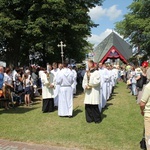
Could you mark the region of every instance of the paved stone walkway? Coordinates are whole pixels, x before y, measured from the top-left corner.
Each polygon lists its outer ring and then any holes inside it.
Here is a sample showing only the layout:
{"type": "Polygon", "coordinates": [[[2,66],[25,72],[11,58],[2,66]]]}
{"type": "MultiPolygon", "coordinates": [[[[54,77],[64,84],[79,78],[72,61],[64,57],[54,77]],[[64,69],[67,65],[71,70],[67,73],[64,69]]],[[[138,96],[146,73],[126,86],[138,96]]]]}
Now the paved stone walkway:
{"type": "Polygon", "coordinates": [[[29,143],[21,142],[17,142],[8,140],[4,140],[0,139],[0,150],[80,150],[76,148],[64,148],[52,146],[48,146],[37,144],[29,143]]]}

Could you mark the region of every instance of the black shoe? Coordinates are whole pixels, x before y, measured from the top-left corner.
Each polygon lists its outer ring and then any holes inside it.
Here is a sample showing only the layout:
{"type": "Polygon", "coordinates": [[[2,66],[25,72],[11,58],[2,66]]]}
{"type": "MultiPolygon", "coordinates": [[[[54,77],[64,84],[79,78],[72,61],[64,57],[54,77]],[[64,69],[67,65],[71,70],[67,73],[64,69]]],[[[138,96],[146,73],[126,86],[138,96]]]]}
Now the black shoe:
{"type": "Polygon", "coordinates": [[[87,121],[87,123],[92,123],[94,121],[87,121]]]}
{"type": "Polygon", "coordinates": [[[101,123],[101,121],[97,121],[97,122],[94,123],[97,124],[101,123]]]}

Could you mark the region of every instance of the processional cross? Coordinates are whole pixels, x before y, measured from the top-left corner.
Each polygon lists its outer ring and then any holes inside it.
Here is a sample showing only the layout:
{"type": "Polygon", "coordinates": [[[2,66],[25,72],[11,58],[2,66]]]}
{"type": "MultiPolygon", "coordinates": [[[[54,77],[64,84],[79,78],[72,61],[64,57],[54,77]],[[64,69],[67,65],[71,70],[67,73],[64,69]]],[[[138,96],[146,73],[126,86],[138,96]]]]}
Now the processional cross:
{"type": "Polygon", "coordinates": [[[66,44],[63,44],[63,42],[61,40],[60,44],[56,45],[61,48],[61,52],[62,64],[64,62],[63,57],[64,59],[64,53],[63,48],[66,47],[66,44]]]}

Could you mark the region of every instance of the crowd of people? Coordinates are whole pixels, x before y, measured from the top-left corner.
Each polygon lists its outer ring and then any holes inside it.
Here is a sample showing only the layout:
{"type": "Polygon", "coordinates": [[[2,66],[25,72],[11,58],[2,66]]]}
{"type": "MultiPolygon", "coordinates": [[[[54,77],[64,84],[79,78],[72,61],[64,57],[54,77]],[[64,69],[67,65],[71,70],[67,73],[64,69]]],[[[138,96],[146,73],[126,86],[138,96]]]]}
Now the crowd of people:
{"type": "MultiPolygon", "coordinates": [[[[38,89],[42,89],[42,97],[43,101],[42,112],[49,112],[53,111],[58,108],[58,116],[67,116],[71,117],[73,114],[73,95],[76,94],[76,89],[77,83],[82,85],[82,80],[85,84],[85,75],[87,72],[86,67],[78,68],[76,66],[64,64],[58,64],[55,62],[52,65],[48,63],[46,68],[39,67],[34,65],[30,67],[20,68],[15,68],[13,69],[0,67],[0,89],[3,94],[1,97],[4,97],[15,103],[19,105],[24,104],[27,106],[31,106],[32,100],[34,96],[40,96],[38,89]]],[[[110,65],[102,65],[101,62],[99,67],[94,64],[94,68],[99,71],[101,76],[99,85],[101,83],[100,90],[99,107],[99,111],[106,106],[106,102],[110,97],[117,80],[118,76],[118,69],[110,65]]],[[[5,109],[9,109],[10,106],[6,100],[5,105],[5,109]]]]}
{"type": "MultiPolygon", "coordinates": [[[[118,66],[107,64],[101,64],[103,63],[96,64],[92,61],[88,61],[88,68],[78,68],[75,66],[65,64],[58,64],[54,62],[52,65],[48,64],[46,68],[43,68],[38,66],[34,66],[23,68],[15,68],[13,69],[0,67],[0,97],[4,97],[13,101],[15,101],[20,105],[23,101],[26,106],[30,106],[34,95],[39,95],[38,88],[42,88],[42,95],[43,103],[42,112],[49,112],[54,111],[54,109],[58,107],[58,116],[67,116],[71,117],[73,110],[73,94],[76,94],[76,87],[77,83],[82,85],[85,92],[85,100],[86,118],[87,122],[100,122],[101,118],[100,112],[105,108],[107,101],[111,96],[114,90],[116,83],[121,80],[127,83],[127,87],[130,91],[131,94],[135,96],[138,104],[140,104],[144,89],[145,85],[149,82],[150,78],[150,69],[147,62],[144,62],[141,67],[137,66],[137,67],[129,64],[125,66],[118,66]],[[99,118],[95,118],[96,115],[99,118]]],[[[7,101],[3,104],[5,105],[5,109],[10,109],[7,101]]]]}
{"type": "MultiPolygon", "coordinates": [[[[39,67],[34,65],[30,67],[20,68],[14,68],[12,71],[10,68],[6,68],[0,67],[0,76],[1,86],[0,88],[3,92],[3,96],[13,101],[15,101],[19,104],[23,103],[27,106],[30,106],[34,95],[39,96],[40,94],[38,89],[42,88],[42,93],[43,105],[42,112],[49,112],[54,111],[55,108],[58,108],[58,116],[72,116],[73,104],[73,95],[76,94],[76,87],[77,83],[82,84],[84,91],[87,78],[90,73],[90,65],[88,61],[88,69],[84,67],[78,68],[76,66],[64,64],[58,64],[55,62],[52,64],[47,64],[46,68],[39,67]],[[68,110],[68,112],[65,111],[68,110]]],[[[114,66],[107,64],[101,64],[103,63],[96,64],[93,62],[93,68],[98,71],[100,76],[98,86],[99,84],[99,94],[98,103],[99,103],[98,107],[100,112],[102,111],[102,108],[105,108],[107,100],[111,97],[111,95],[118,80],[122,80],[122,69],[118,66],[114,66]]],[[[5,105],[5,109],[9,109],[9,105],[5,105]]],[[[95,78],[91,79],[94,81],[95,78]]],[[[91,78],[89,77],[88,81],[91,78]]]]}
{"type": "Polygon", "coordinates": [[[144,116],[144,137],[140,143],[141,143],[141,148],[144,149],[150,150],[150,129],[149,131],[150,123],[150,69],[149,65],[147,61],[144,62],[140,65],[142,66],[137,66],[128,64],[127,66],[121,67],[120,72],[121,77],[120,79],[126,83],[127,83],[127,89],[129,89],[129,93],[134,96],[135,96],[136,101],[140,106],[141,111],[141,115],[144,116]]]}
{"type": "Polygon", "coordinates": [[[33,92],[34,94],[33,87],[34,83],[36,79],[34,79],[34,77],[36,75],[33,70],[32,75],[29,69],[29,68],[24,69],[22,68],[16,68],[13,70],[9,69],[11,68],[6,68],[0,67],[0,89],[1,93],[0,97],[3,98],[7,99],[8,101],[5,100],[4,102],[5,108],[7,111],[10,107],[9,102],[10,100],[13,104],[16,103],[17,105],[21,105],[23,101],[24,102],[26,106],[31,106],[31,100],[33,97],[33,92]]]}
{"type": "MultiPolygon", "coordinates": [[[[84,98],[86,122],[91,123],[91,122],[100,123],[102,120],[101,115],[102,109],[106,107],[106,103],[111,97],[114,91],[114,89],[118,81],[122,81],[126,83],[129,90],[132,95],[136,97],[137,103],[140,104],[141,114],[144,115],[145,127],[145,133],[147,146],[150,139],[150,134],[149,130],[150,122],[150,69],[147,62],[143,62],[141,67],[128,64],[123,66],[106,64],[99,63],[99,64],[94,63],[91,59],[87,63],[87,68],[78,68],[75,66],[66,64],[66,63],[61,64],[57,64],[55,61],[52,65],[48,63],[46,68],[39,67],[34,65],[30,67],[20,68],[15,68],[13,69],[0,67],[0,98],[5,98],[18,103],[18,105],[24,103],[27,107],[31,106],[31,101],[34,96],[39,96],[40,94],[37,88],[41,89],[42,101],[42,113],[51,112],[58,108],[58,116],[73,117],[73,95],[76,94],[76,88],[77,84],[82,84],[83,89],[85,93],[85,100],[84,98]]],[[[4,101],[4,107],[8,110],[10,106],[8,101],[4,101]]]]}
{"type": "Polygon", "coordinates": [[[118,66],[115,66],[103,64],[102,63],[96,64],[91,60],[89,60],[88,63],[88,70],[85,74],[83,79],[82,86],[85,92],[85,97],[84,101],[85,107],[86,117],[86,121],[89,123],[93,122],[98,123],[100,123],[102,120],[101,115],[102,109],[106,107],[106,104],[107,102],[111,97],[114,91],[114,89],[118,81],[119,74],[119,70],[118,66]]]}
{"type": "Polygon", "coordinates": [[[130,64],[127,65],[123,67],[122,66],[120,71],[121,79],[121,80],[125,82],[126,84],[127,82],[127,89],[129,89],[129,93],[134,96],[135,96],[137,104],[139,104],[141,100],[142,92],[144,86],[145,88],[145,85],[149,82],[150,78],[150,70],[148,66],[148,63],[147,62],[143,62],[141,66],[130,65],[130,64]]]}
{"type": "Polygon", "coordinates": [[[75,70],[74,66],[65,66],[65,64],[58,64],[54,62],[52,65],[48,64],[46,68],[41,67],[33,65],[29,68],[30,67],[20,68],[15,68],[13,69],[0,67],[0,99],[4,98],[8,100],[10,100],[8,101],[4,101],[4,106],[7,111],[10,107],[9,102],[10,101],[11,102],[15,103],[18,105],[24,104],[27,106],[31,106],[32,101],[35,95],[36,96],[40,96],[41,93],[42,95],[43,102],[42,111],[45,112],[49,112],[54,111],[55,107],[57,109],[59,103],[59,107],[58,111],[59,116],[72,116],[73,104],[72,106],[73,100],[73,94],[76,94],[77,77],[77,73],[75,70]],[[61,76],[60,71],[64,73],[67,81],[68,77],[69,79],[66,83],[62,83],[66,81],[59,80],[64,76],[61,76]],[[62,93],[61,96],[62,101],[57,100],[59,99],[60,92],[62,93]],[[66,97],[68,97],[68,100],[65,104],[63,101],[67,100],[66,97]],[[66,91],[61,90],[62,88],[60,87],[65,87],[62,89],[66,89],[66,91]],[[42,89],[41,92],[40,94],[40,89],[42,89]],[[67,109],[64,108],[67,107],[67,109]],[[63,97],[64,94],[64,99],[63,97]]]}
{"type": "Polygon", "coordinates": [[[150,129],[149,131],[150,123],[150,72],[150,68],[148,62],[143,62],[141,66],[137,66],[128,64],[128,65],[120,67],[119,66],[115,66],[107,65],[99,63],[99,67],[96,63],[96,66],[93,61],[88,61],[88,65],[89,69],[85,74],[83,80],[83,84],[82,84],[85,91],[85,97],[84,104],[85,102],[86,121],[89,123],[93,122],[98,123],[102,122],[101,121],[101,109],[105,107],[107,101],[110,97],[113,92],[115,86],[118,81],[121,80],[127,83],[127,87],[130,91],[131,94],[136,97],[137,104],[141,105],[140,106],[141,111],[141,115],[144,116],[144,133],[143,138],[140,143],[141,144],[141,148],[144,149],[150,150],[150,129]]]}

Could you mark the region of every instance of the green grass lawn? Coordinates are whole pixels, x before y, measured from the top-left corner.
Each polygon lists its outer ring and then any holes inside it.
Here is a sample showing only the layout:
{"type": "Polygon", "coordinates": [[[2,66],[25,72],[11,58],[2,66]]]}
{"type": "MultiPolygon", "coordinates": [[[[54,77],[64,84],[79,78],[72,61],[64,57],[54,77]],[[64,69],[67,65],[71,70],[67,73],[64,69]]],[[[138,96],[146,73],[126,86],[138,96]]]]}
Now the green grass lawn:
{"type": "Polygon", "coordinates": [[[31,109],[23,106],[7,111],[0,109],[0,138],[13,140],[20,141],[37,143],[56,146],[71,147],[78,147],[79,149],[100,150],[140,150],[139,146],[139,142],[142,138],[143,126],[143,118],[140,114],[140,110],[138,105],[136,104],[135,97],[129,94],[124,83],[119,83],[115,89],[115,93],[112,99],[107,102],[107,109],[105,109],[102,115],[103,119],[102,123],[98,124],[93,123],[91,124],[86,123],[85,118],[85,114],[83,102],[84,96],[82,93],[75,97],[74,102],[74,118],[68,118],[58,117],[57,111],[51,113],[43,114],[41,111],[41,102],[36,101],[31,109]]]}

